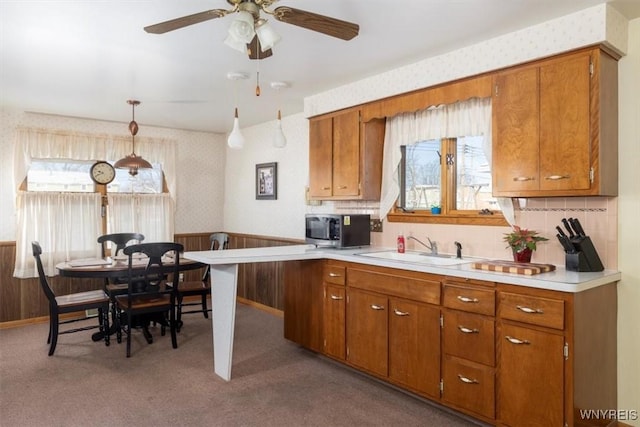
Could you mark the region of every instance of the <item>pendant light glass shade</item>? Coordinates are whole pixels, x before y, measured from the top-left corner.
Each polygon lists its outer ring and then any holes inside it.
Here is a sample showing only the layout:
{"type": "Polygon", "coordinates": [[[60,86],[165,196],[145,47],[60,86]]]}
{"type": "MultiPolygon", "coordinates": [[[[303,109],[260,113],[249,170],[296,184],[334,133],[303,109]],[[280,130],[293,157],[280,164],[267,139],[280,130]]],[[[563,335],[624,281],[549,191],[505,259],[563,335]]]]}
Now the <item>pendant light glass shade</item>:
{"type": "Polygon", "coordinates": [[[284,134],[282,129],[281,118],[281,113],[279,109],[276,123],[275,132],[273,138],[273,146],[279,148],[285,147],[287,143],[286,138],[284,134]]]}
{"type": "Polygon", "coordinates": [[[139,129],[137,122],[135,120],[135,106],[139,105],[141,101],[133,100],[129,100],[126,102],[132,106],[132,121],[130,122],[128,127],[132,137],[132,153],[117,161],[114,165],[115,168],[122,169],[128,169],[131,176],[136,176],[138,173],[138,169],[149,169],[153,168],[151,164],[140,156],[135,155],[135,137],[139,129]]]}
{"type": "Polygon", "coordinates": [[[237,40],[245,43],[246,44],[250,43],[255,35],[254,26],[254,19],[252,14],[246,11],[237,12],[237,16],[230,26],[229,31],[229,35],[230,35],[237,40]]]}
{"type": "Polygon", "coordinates": [[[238,113],[238,109],[235,107],[235,114],[233,126],[232,130],[228,138],[228,147],[235,149],[241,149],[244,145],[244,138],[240,130],[239,123],[238,113]]]}
{"type": "Polygon", "coordinates": [[[272,48],[277,43],[281,40],[281,35],[277,34],[269,24],[267,20],[260,19],[256,25],[255,30],[256,33],[260,42],[260,48],[262,52],[264,52],[272,48]]]}

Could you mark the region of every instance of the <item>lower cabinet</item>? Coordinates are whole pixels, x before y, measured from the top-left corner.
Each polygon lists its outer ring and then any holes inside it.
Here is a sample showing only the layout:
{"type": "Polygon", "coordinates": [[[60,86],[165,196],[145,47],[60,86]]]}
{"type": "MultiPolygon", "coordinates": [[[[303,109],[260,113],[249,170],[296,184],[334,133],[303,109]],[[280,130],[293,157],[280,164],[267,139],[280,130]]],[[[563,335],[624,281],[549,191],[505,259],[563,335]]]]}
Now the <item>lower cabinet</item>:
{"type": "Polygon", "coordinates": [[[439,399],[440,367],[440,284],[437,277],[426,276],[422,278],[414,274],[408,274],[402,270],[371,269],[347,268],[347,363],[418,393],[439,399]]]}
{"type": "Polygon", "coordinates": [[[617,303],[616,282],[575,293],[555,291],[344,262],[319,260],[292,262],[285,269],[285,338],[395,385],[490,424],[501,426],[555,426],[562,427],[608,425],[615,420],[583,420],[584,410],[617,409],[617,303]]]}

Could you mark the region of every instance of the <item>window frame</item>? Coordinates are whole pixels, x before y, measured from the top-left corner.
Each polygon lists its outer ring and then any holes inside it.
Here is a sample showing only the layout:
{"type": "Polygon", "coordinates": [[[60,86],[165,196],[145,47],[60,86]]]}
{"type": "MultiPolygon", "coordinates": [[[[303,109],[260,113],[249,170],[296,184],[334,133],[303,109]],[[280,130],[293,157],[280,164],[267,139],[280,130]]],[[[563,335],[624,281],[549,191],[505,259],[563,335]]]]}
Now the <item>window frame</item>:
{"type": "MultiPolygon", "coordinates": [[[[452,155],[454,159],[454,164],[457,164],[457,138],[441,138],[441,145],[442,152],[440,169],[441,175],[441,214],[432,214],[429,209],[409,210],[401,206],[400,202],[404,197],[402,189],[398,202],[387,215],[388,222],[424,223],[443,224],[476,225],[504,226],[509,225],[501,211],[494,211],[490,214],[482,214],[481,211],[459,210],[453,208],[456,204],[457,189],[455,169],[446,164],[442,159],[446,159],[448,155],[452,155]]],[[[406,172],[404,156],[399,168],[399,178],[401,183],[405,182],[406,172]]]]}

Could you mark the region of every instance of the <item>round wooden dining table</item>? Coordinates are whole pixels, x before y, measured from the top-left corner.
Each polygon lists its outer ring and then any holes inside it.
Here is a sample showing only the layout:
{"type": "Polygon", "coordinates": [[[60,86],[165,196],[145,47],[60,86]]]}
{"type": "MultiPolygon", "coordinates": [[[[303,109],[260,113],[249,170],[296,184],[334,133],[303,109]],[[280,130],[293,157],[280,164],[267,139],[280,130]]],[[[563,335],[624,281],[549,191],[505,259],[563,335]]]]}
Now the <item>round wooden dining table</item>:
{"type": "MultiPolygon", "coordinates": [[[[117,258],[105,257],[107,258],[83,259],[62,262],[57,264],[56,268],[59,272],[60,276],[66,277],[85,278],[106,278],[113,279],[127,277],[128,273],[128,257],[117,258]]],[[[180,271],[193,270],[203,268],[206,264],[181,257],[179,260],[180,271]]],[[[134,260],[133,270],[143,271],[147,264],[145,259],[134,260]]],[[[170,258],[165,262],[173,262],[170,258]]]]}

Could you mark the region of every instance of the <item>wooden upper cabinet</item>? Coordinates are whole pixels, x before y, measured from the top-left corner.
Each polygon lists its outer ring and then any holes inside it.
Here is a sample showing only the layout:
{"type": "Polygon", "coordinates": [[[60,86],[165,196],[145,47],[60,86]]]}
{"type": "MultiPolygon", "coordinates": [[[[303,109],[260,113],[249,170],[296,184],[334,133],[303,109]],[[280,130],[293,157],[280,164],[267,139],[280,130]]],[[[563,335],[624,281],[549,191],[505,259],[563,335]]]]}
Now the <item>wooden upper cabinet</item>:
{"type": "Polygon", "coordinates": [[[384,138],[384,119],[374,119],[362,124],[359,109],[352,109],[342,112],[310,120],[309,170],[310,184],[309,193],[311,198],[335,200],[379,200],[382,170],[382,154],[384,138]]]}
{"type": "Polygon", "coordinates": [[[617,106],[613,100],[617,98],[617,61],[599,49],[595,48],[553,58],[500,72],[494,76],[494,91],[492,101],[493,127],[493,154],[492,159],[494,196],[519,197],[581,196],[594,195],[617,195],[617,106]]]}
{"type": "Polygon", "coordinates": [[[309,192],[311,197],[328,197],[332,195],[332,186],[333,138],[333,119],[330,117],[316,120],[311,120],[309,124],[310,134],[309,156],[310,162],[309,172],[310,184],[309,192]]]}

